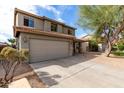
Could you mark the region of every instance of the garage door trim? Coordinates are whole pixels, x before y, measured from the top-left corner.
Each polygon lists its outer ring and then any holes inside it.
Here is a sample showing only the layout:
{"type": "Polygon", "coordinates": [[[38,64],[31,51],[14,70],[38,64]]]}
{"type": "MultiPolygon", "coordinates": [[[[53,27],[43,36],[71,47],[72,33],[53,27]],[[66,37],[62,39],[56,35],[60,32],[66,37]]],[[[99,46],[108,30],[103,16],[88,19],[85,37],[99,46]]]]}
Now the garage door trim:
{"type": "MultiPolygon", "coordinates": [[[[67,42],[68,44],[68,56],[69,54],[70,50],[69,52],[70,44],[69,40],[63,40],[59,39],[61,40],[55,40],[58,38],[52,39],[54,40],[48,39],[44,39],[34,38],[30,38],[29,41],[29,54],[31,50],[31,45],[30,47],[31,44],[30,43],[32,39],[35,40],[33,39],[38,40],[45,40],[54,41],[67,42]]],[[[29,56],[29,63],[34,63],[36,62],[31,62],[31,53],[29,56]]],[[[54,60],[54,58],[52,59],[47,59],[50,60],[54,60]]],[[[48,60],[44,60],[42,61],[46,61],[48,60]]],[[[55,59],[57,59],[56,57],[55,59]]]]}

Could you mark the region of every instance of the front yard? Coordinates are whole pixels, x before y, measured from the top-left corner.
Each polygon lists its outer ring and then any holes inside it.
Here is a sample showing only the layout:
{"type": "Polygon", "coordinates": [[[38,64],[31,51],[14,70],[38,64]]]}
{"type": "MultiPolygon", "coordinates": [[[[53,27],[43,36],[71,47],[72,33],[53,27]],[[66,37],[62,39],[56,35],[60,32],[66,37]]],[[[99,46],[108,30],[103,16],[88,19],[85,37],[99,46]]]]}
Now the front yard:
{"type": "MultiPolygon", "coordinates": [[[[15,74],[14,81],[8,86],[11,88],[25,88],[23,87],[31,88],[36,87],[34,88],[52,87],[50,88],[56,87],[54,88],[58,87],[62,88],[73,87],[77,88],[82,87],[80,88],[86,87],[90,88],[97,87],[95,88],[100,87],[100,88],[105,87],[124,87],[124,58],[122,57],[117,57],[113,56],[109,57],[110,58],[104,56],[104,54],[98,53],[89,52],[89,53],[82,55],[78,55],[66,58],[56,60],[46,61],[38,63],[28,64],[22,64],[17,70],[15,74]]],[[[4,76],[2,75],[4,74],[2,70],[0,70],[0,76],[4,76]]],[[[2,69],[1,66],[0,69],[2,69]]]]}
{"type": "MultiPolygon", "coordinates": [[[[14,80],[11,84],[10,83],[8,87],[11,88],[41,88],[45,87],[45,86],[42,81],[41,81],[33,70],[29,65],[30,64],[25,63],[21,65],[17,68],[17,69],[15,73],[14,80]]],[[[1,79],[3,75],[4,77],[4,72],[2,68],[2,66],[0,66],[0,77],[1,79]]]]}

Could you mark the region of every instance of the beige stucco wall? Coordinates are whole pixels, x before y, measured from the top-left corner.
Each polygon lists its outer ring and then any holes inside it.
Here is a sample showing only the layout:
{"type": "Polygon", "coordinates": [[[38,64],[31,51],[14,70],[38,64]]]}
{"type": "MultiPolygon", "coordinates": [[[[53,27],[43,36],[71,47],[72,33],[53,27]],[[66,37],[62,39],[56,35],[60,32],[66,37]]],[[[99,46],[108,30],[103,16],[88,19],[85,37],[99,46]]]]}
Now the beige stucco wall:
{"type": "MultiPolygon", "coordinates": [[[[51,21],[47,20],[44,20],[44,21],[41,19],[29,16],[24,14],[18,13],[17,12],[16,19],[16,26],[24,26],[24,17],[33,19],[34,21],[34,28],[39,29],[43,31],[51,31],[51,21]]],[[[64,26],[61,24],[57,24],[57,32],[62,33],[68,34],[68,30],[72,31],[74,37],[75,35],[75,30],[68,27],[64,26]]]]}
{"type": "Polygon", "coordinates": [[[67,27],[63,27],[63,33],[68,34],[68,28],[67,27]]]}
{"type": "Polygon", "coordinates": [[[51,22],[46,20],[44,22],[44,31],[51,31],[51,22]]]}
{"type": "Polygon", "coordinates": [[[16,18],[16,26],[24,26],[23,23],[24,18],[22,17],[25,16],[19,13],[17,13],[16,18]]]}
{"type": "Polygon", "coordinates": [[[25,35],[22,34],[24,33],[20,33],[19,38],[19,49],[21,49],[26,48],[24,49],[29,49],[28,41],[28,37],[25,35]]]}
{"type": "Polygon", "coordinates": [[[87,48],[89,47],[89,42],[82,42],[81,44],[82,48],[81,46],[82,50],[82,52],[85,52],[83,53],[88,52],[87,48]]]}
{"type": "MultiPolygon", "coordinates": [[[[30,18],[34,20],[34,28],[39,29],[43,31],[51,31],[51,21],[45,20],[44,21],[38,18],[33,17],[25,15],[26,14],[17,13],[16,18],[16,26],[24,26],[24,17],[30,18]]],[[[64,26],[61,24],[57,24],[57,32],[68,34],[68,30],[72,31],[72,32],[75,37],[75,31],[72,29],[68,27],[64,26]]]]}
{"type": "Polygon", "coordinates": [[[57,28],[57,32],[63,33],[63,32],[62,29],[63,31],[62,25],[59,25],[58,23],[57,28]]]}
{"type": "Polygon", "coordinates": [[[43,20],[36,18],[28,16],[23,14],[17,13],[16,18],[16,26],[24,26],[24,17],[30,18],[34,20],[34,28],[43,30],[43,20]]]}

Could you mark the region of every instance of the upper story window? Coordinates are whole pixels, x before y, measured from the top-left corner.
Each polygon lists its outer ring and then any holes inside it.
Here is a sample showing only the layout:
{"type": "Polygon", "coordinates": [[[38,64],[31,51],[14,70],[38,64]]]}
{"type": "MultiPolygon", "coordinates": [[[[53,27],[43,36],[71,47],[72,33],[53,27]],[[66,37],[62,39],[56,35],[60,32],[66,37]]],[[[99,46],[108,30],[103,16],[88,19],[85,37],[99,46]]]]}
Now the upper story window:
{"type": "Polygon", "coordinates": [[[73,34],[71,30],[68,30],[68,35],[72,35],[73,34]]]}
{"type": "Polygon", "coordinates": [[[51,23],[51,31],[57,32],[57,24],[51,23]]]}
{"type": "Polygon", "coordinates": [[[34,20],[30,18],[24,18],[24,26],[34,27],[34,20]]]}

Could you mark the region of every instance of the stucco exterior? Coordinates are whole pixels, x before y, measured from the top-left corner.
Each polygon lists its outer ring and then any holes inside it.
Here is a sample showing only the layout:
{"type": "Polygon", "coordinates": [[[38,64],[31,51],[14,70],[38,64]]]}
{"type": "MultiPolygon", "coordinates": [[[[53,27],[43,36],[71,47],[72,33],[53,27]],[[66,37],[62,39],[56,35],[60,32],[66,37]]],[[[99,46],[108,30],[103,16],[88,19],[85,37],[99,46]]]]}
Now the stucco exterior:
{"type": "Polygon", "coordinates": [[[58,24],[57,27],[58,25],[57,29],[57,32],[63,33],[63,26],[58,24]]]}
{"type": "MultiPolygon", "coordinates": [[[[20,33],[18,40],[19,39],[18,43],[19,41],[19,49],[26,48],[26,49],[30,49],[30,42],[29,44],[30,39],[34,39],[47,40],[54,40],[52,41],[56,40],[62,42],[60,41],[65,41],[69,42],[69,55],[71,56],[73,52],[73,40],[65,39],[52,37],[46,36],[37,35],[25,33],[20,33]]],[[[58,50],[58,52],[59,52],[59,51],[58,50]]]]}
{"type": "Polygon", "coordinates": [[[82,42],[81,45],[82,52],[84,53],[88,52],[89,44],[89,42],[82,42]]]}
{"type": "Polygon", "coordinates": [[[51,29],[51,22],[46,20],[44,22],[44,31],[50,31],[51,29]]]}
{"type": "MultiPolygon", "coordinates": [[[[31,56],[29,56],[29,60],[31,63],[33,59],[34,62],[35,60],[38,61],[43,57],[43,60],[47,60],[47,55],[48,57],[48,59],[53,57],[53,59],[59,57],[65,57],[74,55],[75,46],[74,48],[75,40],[75,28],[72,27],[64,24],[64,23],[59,22],[52,19],[50,19],[46,17],[41,17],[24,11],[16,9],[15,11],[15,15],[14,20],[15,18],[14,25],[14,35],[17,39],[17,45],[18,49],[28,49],[31,56]],[[28,18],[33,20],[34,24],[34,27],[29,25],[24,26],[24,18],[28,18]],[[57,31],[51,31],[51,24],[56,24],[57,26],[57,31]],[[52,52],[49,52],[50,50],[52,52]],[[38,58],[39,60],[36,59],[38,58]],[[48,49],[49,51],[47,51],[48,49]],[[53,49],[55,50],[52,50],[53,49]],[[49,55],[50,54],[52,55],[49,55]]],[[[27,21],[26,19],[26,24],[29,24],[29,20],[27,21]]],[[[53,26],[52,27],[53,29],[53,26]]],[[[80,51],[80,48],[79,49],[80,51]]]]}
{"type": "Polygon", "coordinates": [[[42,20],[38,18],[32,17],[24,14],[18,13],[17,12],[16,19],[16,26],[24,26],[24,18],[30,18],[34,20],[34,28],[38,29],[43,30],[43,20],[42,20]]]}
{"type": "Polygon", "coordinates": [[[72,42],[72,40],[60,38],[53,37],[45,36],[38,35],[25,33],[20,33],[19,38],[19,43],[21,40],[22,45],[21,48],[26,48],[25,45],[26,44],[27,44],[29,39],[33,38],[40,39],[46,39],[57,40],[61,40],[59,41],[63,40],[61,41],[67,41],[72,42]],[[27,43],[24,43],[25,42],[27,43]]]}
{"type": "MultiPolygon", "coordinates": [[[[35,29],[39,29],[43,31],[51,31],[51,23],[55,23],[53,22],[48,20],[44,20],[39,18],[33,17],[25,14],[19,13],[17,13],[16,16],[16,24],[14,25],[18,26],[22,26],[23,28],[24,24],[24,18],[29,18],[33,19],[34,23],[34,27],[35,29]]],[[[75,36],[75,30],[71,28],[64,26],[62,25],[64,24],[58,24],[57,22],[57,32],[61,33],[68,34],[68,30],[70,30],[71,31],[73,36],[75,36]]]]}

